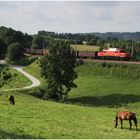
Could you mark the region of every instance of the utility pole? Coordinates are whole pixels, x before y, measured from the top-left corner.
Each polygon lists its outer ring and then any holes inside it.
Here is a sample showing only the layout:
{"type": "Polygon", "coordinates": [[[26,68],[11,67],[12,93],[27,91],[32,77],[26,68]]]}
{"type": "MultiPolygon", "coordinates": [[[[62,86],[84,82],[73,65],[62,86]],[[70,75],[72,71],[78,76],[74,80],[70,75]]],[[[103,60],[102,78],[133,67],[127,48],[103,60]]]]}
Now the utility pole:
{"type": "Polygon", "coordinates": [[[44,50],[43,52],[44,48],[44,37],[43,39],[43,44],[42,48],[43,46],[42,51],[42,56],[43,54],[44,50]]]}
{"type": "Polygon", "coordinates": [[[133,41],[134,39],[133,35],[134,33],[132,35],[132,48],[131,53],[131,57],[133,57],[134,47],[133,41]]]}
{"type": "Polygon", "coordinates": [[[75,47],[77,53],[77,50],[76,39],[75,40],[75,47]]]}

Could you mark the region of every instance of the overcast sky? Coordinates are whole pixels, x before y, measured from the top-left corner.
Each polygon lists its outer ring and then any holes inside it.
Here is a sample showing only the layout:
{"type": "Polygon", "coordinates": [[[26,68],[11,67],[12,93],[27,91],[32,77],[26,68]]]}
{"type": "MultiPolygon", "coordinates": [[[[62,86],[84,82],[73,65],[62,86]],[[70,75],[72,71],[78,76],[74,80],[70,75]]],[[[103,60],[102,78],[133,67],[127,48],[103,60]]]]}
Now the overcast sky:
{"type": "Polygon", "coordinates": [[[9,2],[0,1],[0,26],[12,27],[14,29],[31,34],[35,34],[40,30],[52,31],[57,32],[69,32],[73,33],[80,32],[133,32],[140,31],[140,1],[134,2],[135,1],[121,2],[117,1],[117,2],[93,1],[77,1],[79,2],[73,1],[41,1],[32,1],[28,2],[16,1],[9,2]]]}

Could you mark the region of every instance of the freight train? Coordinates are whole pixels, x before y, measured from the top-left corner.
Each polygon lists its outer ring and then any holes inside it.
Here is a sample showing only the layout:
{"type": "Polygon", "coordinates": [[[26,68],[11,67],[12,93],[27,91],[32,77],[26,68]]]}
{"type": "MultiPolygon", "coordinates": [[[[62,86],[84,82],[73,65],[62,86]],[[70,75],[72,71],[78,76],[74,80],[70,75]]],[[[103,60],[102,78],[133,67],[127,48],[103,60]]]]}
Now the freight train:
{"type": "MultiPolygon", "coordinates": [[[[110,49],[105,49],[101,51],[76,51],[76,54],[77,58],[85,58],[100,59],[104,59],[108,60],[106,59],[113,60],[130,60],[131,58],[131,54],[125,51],[125,49],[115,48],[108,48],[110,49]]],[[[25,53],[30,54],[39,55],[43,55],[48,54],[48,50],[46,49],[35,49],[25,48],[25,53]]]]}

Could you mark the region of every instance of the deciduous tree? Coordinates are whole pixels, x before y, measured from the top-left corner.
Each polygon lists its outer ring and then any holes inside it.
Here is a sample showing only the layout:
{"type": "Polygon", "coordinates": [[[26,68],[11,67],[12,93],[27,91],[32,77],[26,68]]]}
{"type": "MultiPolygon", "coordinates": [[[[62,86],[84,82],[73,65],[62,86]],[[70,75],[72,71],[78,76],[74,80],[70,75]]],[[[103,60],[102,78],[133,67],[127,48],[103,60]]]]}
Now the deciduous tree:
{"type": "Polygon", "coordinates": [[[49,92],[49,96],[57,100],[65,100],[68,98],[68,94],[72,88],[76,88],[77,87],[75,83],[74,85],[74,81],[77,77],[77,75],[74,69],[76,64],[76,58],[75,53],[71,47],[70,49],[70,45],[68,42],[64,41],[60,41],[56,40],[52,45],[49,50],[49,54],[45,56],[43,56],[40,60],[41,72],[42,76],[46,79],[48,87],[49,92]]]}
{"type": "Polygon", "coordinates": [[[11,62],[12,61],[16,61],[22,58],[23,56],[24,49],[21,44],[17,43],[12,43],[9,47],[8,45],[8,49],[7,56],[9,61],[11,62]]]}

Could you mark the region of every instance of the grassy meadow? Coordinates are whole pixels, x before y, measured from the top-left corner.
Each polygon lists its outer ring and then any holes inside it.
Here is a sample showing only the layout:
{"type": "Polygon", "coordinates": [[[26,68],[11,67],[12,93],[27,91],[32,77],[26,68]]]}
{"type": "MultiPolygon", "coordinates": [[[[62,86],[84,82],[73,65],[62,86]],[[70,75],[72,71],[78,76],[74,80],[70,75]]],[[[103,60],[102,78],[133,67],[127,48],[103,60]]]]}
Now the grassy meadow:
{"type": "MultiPolygon", "coordinates": [[[[128,128],[128,122],[124,124],[124,130],[121,130],[119,126],[117,130],[114,127],[114,120],[115,112],[118,110],[114,108],[102,107],[85,107],[73,105],[66,104],[62,104],[48,101],[41,100],[28,95],[25,95],[17,93],[11,93],[15,95],[16,105],[14,106],[8,104],[6,100],[6,96],[8,93],[4,94],[6,95],[1,95],[0,106],[1,110],[0,119],[0,138],[39,138],[74,138],[85,138],[83,139],[90,138],[139,138],[140,136],[133,128],[131,132],[128,128]]],[[[140,113],[138,111],[137,109],[137,113],[140,113]]]]}
{"type": "MultiPolygon", "coordinates": [[[[112,67],[109,65],[105,65],[97,63],[84,63],[86,64],[77,67],[76,70],[78,74],[78,77],[75,81],[78,86],[78,88],[72,90],[70,93],[69,99],[67,104],[58,103],[49,101],[42,100],[38,98],[28,95],[22,94],[25,92],[0,92],[0,106],[1,110],[0,119],[0,138],[30,138],[28,139],[37,138],[58,138],[64,139],[70,138],[74,139],[78,138],[89,139],[107,138],[131,139],[140,138],[140,129],[137,133],[135,130],[134,123],[130,132],[128,120],[124,122],[124,129],[122,130],[119,125],[117,129],[114,128],[114,123],[115,115],[118,110],[126,110],[135,112],[137,114],[138,122],[138,128],[140,128],[140,124],[139,122],[140,118],[140,112],[139,108],[140,104],[140,94],[139,96],[140,86],[139,67],[134,66],[130,67],[124,66],[125,67],[117,66],[112,67]],[[15,106],[9,105],[7,98],[11,94],[15,94],[15,106]]],[[[37,63],[35,62],[23,69],[40,79],[44,85],[44,80],[40,76],[40,69],[37,63]]]]}

